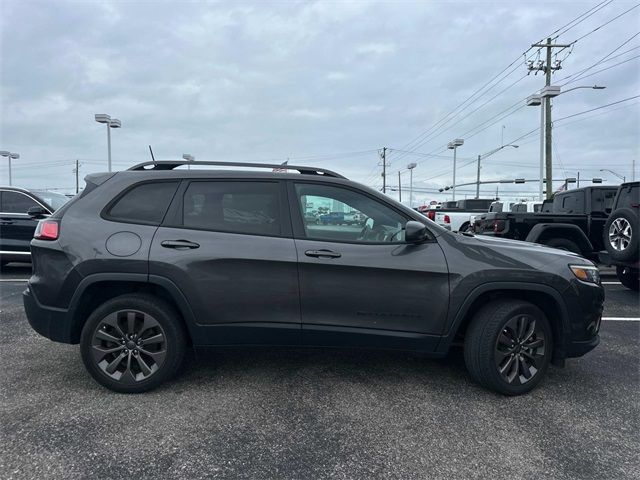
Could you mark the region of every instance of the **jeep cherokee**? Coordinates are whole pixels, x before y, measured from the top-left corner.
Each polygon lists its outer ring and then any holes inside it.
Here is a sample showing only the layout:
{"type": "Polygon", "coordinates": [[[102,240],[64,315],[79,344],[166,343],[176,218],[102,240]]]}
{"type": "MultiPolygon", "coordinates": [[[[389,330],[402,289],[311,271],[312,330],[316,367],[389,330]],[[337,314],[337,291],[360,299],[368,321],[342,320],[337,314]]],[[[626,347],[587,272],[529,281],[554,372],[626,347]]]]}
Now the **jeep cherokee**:
{"type": "Polygon", "coordinates": [[[124,172],[88,175],[84,191],[48,218],[40,221],[31,245],[33,272],[23,298],[28,319],[35,331],[55,341],[80,345],[81,358],[95,381],[118,392],[142,392],[156,387],[177,372],[189,346],[264,345],[366,347],[414,350],[443,357],[453,345],[463,345],[465,362],[472,377],[483,386],[509,396],[528,392],[542,380],[551,362],[561,366],[566,358],[582,355],[597,346],[604,296],[597,268],[589,261],[573,253],[523,242],[448,232],[417,212],[376,191],[327,170],[309,167],[215,162],[190,162],[191,170],[181,168],[187,161],[144,162],[124,172]],[[355,225],[322,223],[309,213],[319,211],[355,213],[364,221],[355,225]],[[192,168],[200,165],[239,166],[242,170],[192,168]],[[251,171],[247,167],[264,167],[278,171],[251,171]]]}

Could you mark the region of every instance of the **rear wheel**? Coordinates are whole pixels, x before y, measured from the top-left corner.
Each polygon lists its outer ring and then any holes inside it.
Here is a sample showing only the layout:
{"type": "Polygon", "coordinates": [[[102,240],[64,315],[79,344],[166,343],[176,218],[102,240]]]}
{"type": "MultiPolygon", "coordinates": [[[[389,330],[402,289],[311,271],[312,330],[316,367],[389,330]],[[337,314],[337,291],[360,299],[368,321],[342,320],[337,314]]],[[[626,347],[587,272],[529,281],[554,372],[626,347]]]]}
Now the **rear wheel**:
{"type": "Polygon", "coordinates": [[[545,375],[551,359],[553,340],[550,326],[543,312],[533,304],[518,300],[497,300],[485,306],[477,313],[467,331],[465,339],[464,352],[465,362],[472,377],[483,386],[505,395],[518,395],[526,393],[535,388],[545,375]]]}
{"type": "Polygon", "coordinates": [[[83,329],[80,342],[81,356],[86,368],[96,381],[114,391],[126,393],[139,393],[153,389],[173,376],[182,364],[186,348],[186,336],[181,322],[176,311],[167,303],[156,297],[143,294],[130,294],[114,298],[101,305],[90,316],[83,329]]]}
{"type": "Polygon", "coordinates": [[[616,269],[617,278],[619,279],[623,286],[629,289],[636,291],[640,291],[640,271],[637,269],[627,267],[617,266],[616,269]]]}
{"type": "Polygon", "coordinates": [[[571,240],[563,238],[555,238],[547,240],[544,244],[550,247],[572,252],[582,255],[582,252],[580,248],[576,243],[571,240]]]}

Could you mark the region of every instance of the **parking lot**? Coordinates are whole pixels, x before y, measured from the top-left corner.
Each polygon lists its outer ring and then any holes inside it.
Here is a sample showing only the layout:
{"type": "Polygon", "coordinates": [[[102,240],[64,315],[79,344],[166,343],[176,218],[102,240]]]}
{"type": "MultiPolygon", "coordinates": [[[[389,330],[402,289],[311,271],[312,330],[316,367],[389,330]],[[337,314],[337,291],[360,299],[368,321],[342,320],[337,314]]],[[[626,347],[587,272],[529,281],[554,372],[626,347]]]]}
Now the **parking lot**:
{"type": "Polygon", "coordinates": [[[0,444],[0,478],[275,478],[640,478],[638,455],[640,379],[640,311],[637,294],[620,286],[612,275],[604,278],[607,297],[600,347],[581,359],[570,360],[564,369],[552,368],[542,386],[527,396],[505,399],[472,384],[459,351],[444,360],[432,360],[411,353],[292,349],[234,349],[203,354],[191,359],[180,378],[151,393],[140,395],[118,395],[97,385],[84,370],[77,346],[52,343],[31,330],[22,311],[21,294],[30,271],[27,266],[4,269],[0,284],[0,444]]]}

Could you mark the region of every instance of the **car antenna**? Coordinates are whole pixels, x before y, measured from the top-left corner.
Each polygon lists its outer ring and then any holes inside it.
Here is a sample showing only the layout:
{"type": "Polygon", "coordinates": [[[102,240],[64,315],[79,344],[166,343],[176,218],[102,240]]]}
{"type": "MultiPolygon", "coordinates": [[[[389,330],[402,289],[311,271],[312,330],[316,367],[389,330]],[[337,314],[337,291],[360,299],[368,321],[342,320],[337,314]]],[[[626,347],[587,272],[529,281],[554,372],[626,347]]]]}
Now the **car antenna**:
{"type": "Polygon", "coordinates": [[[148,146],[150,151],[151,156],[154,166],[156,166],[156,162],[152,149],[151,145],[148,146]]]}

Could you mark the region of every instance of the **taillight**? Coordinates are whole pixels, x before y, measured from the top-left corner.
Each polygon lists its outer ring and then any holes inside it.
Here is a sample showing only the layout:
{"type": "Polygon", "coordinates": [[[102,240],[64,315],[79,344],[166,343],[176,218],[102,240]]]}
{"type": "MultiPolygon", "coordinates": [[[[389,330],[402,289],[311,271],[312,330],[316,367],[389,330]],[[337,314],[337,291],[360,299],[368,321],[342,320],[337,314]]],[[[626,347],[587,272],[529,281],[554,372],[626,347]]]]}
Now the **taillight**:
{"type": "Polygon", "coordinates": [[[431,221],[435,220],[436,211],[434,210],[430,210],[428,211],[427,212],[427,216],[431,221]]]}
{"type": "Polygon", "coordinates": [[[55,220],[48,220],[41,220],[38,224],[34,234],[34,239],[45,240],[57,240],[59,235],[59,223],[55,220]]]}
{"type": "Polygon", "coordinates": [[[502,220],[494,220],[493,223],[493,231],[497,233],[503,231],[505,227],[505,222],[502,220]]]}
{"type": "Polygon", "coordinates": [[[450,224],[451,223],[450,218],[448,215],[444,215],[444,223],[450,224]]]}

